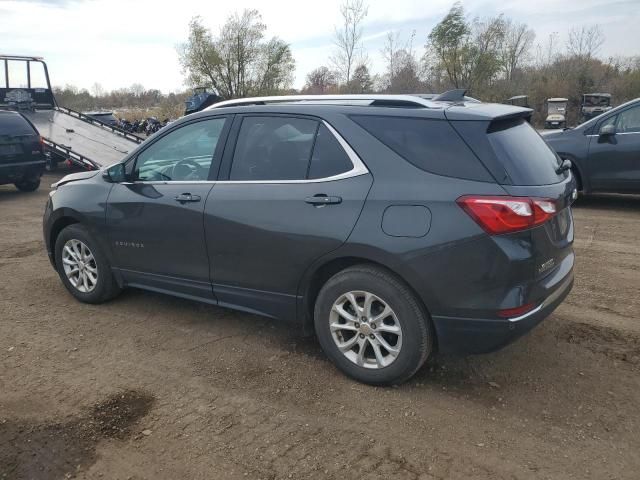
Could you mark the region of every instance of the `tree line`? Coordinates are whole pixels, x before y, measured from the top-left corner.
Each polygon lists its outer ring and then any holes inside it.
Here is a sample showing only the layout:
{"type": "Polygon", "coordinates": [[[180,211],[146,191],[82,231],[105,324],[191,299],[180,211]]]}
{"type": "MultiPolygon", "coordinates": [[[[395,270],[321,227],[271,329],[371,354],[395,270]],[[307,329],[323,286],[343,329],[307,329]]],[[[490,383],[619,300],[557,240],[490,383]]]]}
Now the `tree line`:
{"type": "Polygon", "coordinates": [[[180,60],[188,85],[214,87],[223,98],[280,94],[383,93],[437,93],[453,88],[467,88],[471,95],[484,101],[501,102],[514,95],[528,95],[531,104],[542,117],[546,98],[562,96],[570,99],[569,121],[576,121],[582,93],[602,91],[612,94],[617,104],[640,95],[640,57],[602,59],[598,55],[605,39],[598,25],[573,27],[565,44],[561,45],[557,33],[537,43],[533,28],[502,15],[470,18],[460,3],[455,3],[444,17],[425,38],[418,38],[415,31],[407,33],[388,31],[381,54],[384,60],[384,71],[372,72],[370,58],[363,41],[363,26],[369,11],[364,0],[345,0],[339,9],[339,21],[334,30],[334,49],[326,63],[307,73],[304,86],[299,90],[292,89],[295,62],[288,43],[277,37],[265,38],[265,26],[258,11],[249,9],[231,16],[216,35],[205,27],[200,16],[191,20],[188,40],[179,47],[180,60]]]}
{"type": "MultiPolygon", "coordinates": [[[[208,29],[199,15],[190,21],[188,37],[177,49],[186,84],[190,87],[207,87],[225,98],[287,94],[376,93],[437,93],[453,88],[467,88],[471,96],[490,102],[502,102],[513,95],[529,95],[529,104],[537,111],[534,120],[539,122],[545,117],[545,100],[551,97],[565,97],[570,99],[568,123],[576,123],[582,93],[603,92],[611,93],[616,104],[640,96],[640,56],[603,58],[598,55],[605,39],[598,25],[572,27],[564,44],[555,33],[544,39],[538,39],[534,30],[527,25],[502,15],[470,18],[460,3],[454,3],[448,13],[422,39],[414,32],[388,31],[379,54],[384,59],[381,71],[373,72],[369,52],[365,49],[363,27],[369,11],[365,0],[344,0],[338,13],[339,22],[334,28],[332,53],[325,63],[307,73],[305,83],[299,91],[293,88],[295,61],[289,43],[276,36],[267,38],[265,25],[259,12],[251,9],[233,13],[216,33],[208,29]]],[[[160,108],[178,116],[188,93],[164,95],[157,90],[147,90],[137,85],[105,93],[97,83],[90,92],[69,86],[56,89],[56,96],[61,104],[78,109],[105,108],[160,108]]]]}
{"type": "Polygon", "coordinates": [[[185,92],[164,94],[158,89],[147,89],[140,84],[134,84],[129,87],[113,90],[108,92],[104,90],[100,84],[96,83],[91,87],[91,91],[67,84],[63,87],[53,87],[53,92],[58,104],[78,111],[103,110],[115,110],[119,117],[131,120],[142,119],[150,116],[154,116],[160,119],[168,118],[175,119],[183,115],[185,107],[184,102],[191,93],[185,92]]]}

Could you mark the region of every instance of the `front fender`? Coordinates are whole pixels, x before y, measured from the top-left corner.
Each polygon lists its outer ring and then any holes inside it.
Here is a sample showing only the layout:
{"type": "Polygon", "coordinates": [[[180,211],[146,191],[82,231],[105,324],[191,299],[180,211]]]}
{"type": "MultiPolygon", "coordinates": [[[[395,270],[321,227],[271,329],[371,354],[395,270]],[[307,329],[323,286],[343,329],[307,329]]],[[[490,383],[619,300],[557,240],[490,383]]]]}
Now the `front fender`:
{"type": "Polygon", "coordinates": [[[93,178],[87,181],[76,181],[61,186],[52,192],[46,207],[43,219],[43,230],[46,247],[52,261],[54,261],[55,239],[64,226],[74,223],[78,223],[84,226],[111,262],[112,254],[106,229],[106,205],[112,184],[100,181],[95,182],[93,178]]]}

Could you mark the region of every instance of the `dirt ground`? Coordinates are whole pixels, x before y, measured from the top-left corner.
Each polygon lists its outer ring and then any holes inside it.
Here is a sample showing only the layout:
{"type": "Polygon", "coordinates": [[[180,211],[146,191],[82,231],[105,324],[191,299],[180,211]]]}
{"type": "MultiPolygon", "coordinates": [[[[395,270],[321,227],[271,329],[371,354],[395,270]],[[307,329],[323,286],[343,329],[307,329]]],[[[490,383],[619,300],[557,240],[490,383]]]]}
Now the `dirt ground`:
{"type": "Polygon", "coordinates": [[[498,353],[464,358],[440,358],[420,371],[413,380],[398,388],[372,388],[346,379],[324,357],[315,339],[301,339],[284,326],[258,317],[132,289],[111,303],[98,306],[79,304],[65,290],[46,258],[41,235],[41,217],[50,184],[60,175],[46,175],[40,190],[32,194],[19,193],[11,186],[0,187],[0,479],[248,479],[639,479],[640,472],[640,197],[602,196],[578,200],[575,209],[577,266],[575,288],[563,305],[535,331],[498,353]]]}

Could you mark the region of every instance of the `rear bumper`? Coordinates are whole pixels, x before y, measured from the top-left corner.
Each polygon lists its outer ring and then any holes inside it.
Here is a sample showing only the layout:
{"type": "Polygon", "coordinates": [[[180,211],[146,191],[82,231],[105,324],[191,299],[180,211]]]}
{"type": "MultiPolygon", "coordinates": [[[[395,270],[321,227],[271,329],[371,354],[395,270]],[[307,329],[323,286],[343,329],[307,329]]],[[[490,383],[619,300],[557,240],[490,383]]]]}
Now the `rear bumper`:
{"type": "Polygon", "coordinates": [[[24,162],[20,162],[4,163],[0,164],[0,181],[6,183],[10,183],[21,180],[25,178],[40,178],[45,170],[45,159],[35,160],[24,162]]]}
{"type": "Polygon", "coordinates": [[[432,316],[437,335],[439,351],[443,353],[454,353],[463,354],[486,353],[497,350],[507,345],[528,332],[549,316],[566,297],[570,292],[573,286],[573,269],[557,284],[557,287],[533,310],[517,318],[505,319],[464,318],[437,316],[432,316]]]}

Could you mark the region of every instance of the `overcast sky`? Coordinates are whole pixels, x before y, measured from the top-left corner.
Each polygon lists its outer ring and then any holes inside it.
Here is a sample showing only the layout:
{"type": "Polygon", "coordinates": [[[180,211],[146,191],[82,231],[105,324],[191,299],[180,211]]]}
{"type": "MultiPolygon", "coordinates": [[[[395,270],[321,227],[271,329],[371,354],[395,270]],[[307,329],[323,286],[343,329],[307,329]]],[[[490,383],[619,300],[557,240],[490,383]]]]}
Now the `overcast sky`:
{"type": "MultiPolygon", "coordinates": [[[[45,57],[48,63],[52,84],[57,85],[71,84],[87,88],[97,81],[107,90],[138,83],[167,92],[185,89],[175,47],[186,38],[189,19],[199,14],[214,33],[218,31],[231,11],[246,8],[257,8],[268,28],[268,35],[276,35],[290,43],[297,65],[294,87],[303,86],[305,74],[319,65],[326,64],[331,53],[333,29],[339,20],[339,0],[306,1],[302,0],[235,0],[231,1],[193,0],[167,1],[148,0],[0,0],[0,53],[36,55],[45,57]]],[[[488,16],[502,13],[518,21],[528,23],[537,33],[536,43],[544,43],[551,33],[557,32],[562,45],[571,26],[599,24],[606,38],[599,56],[624,55],[640,55],[640,0],[467,0],[462,3],[470,16],[488,16]]],[[[415,29],[414,47],[421,53],[429,32],[453,4],[453,0],[369,0],[369,14],[364,25],[365,43],[373,72],[382,70],[381,49],[386,33],[391,30],[400,31],[406,38],[415,29]]]]}

